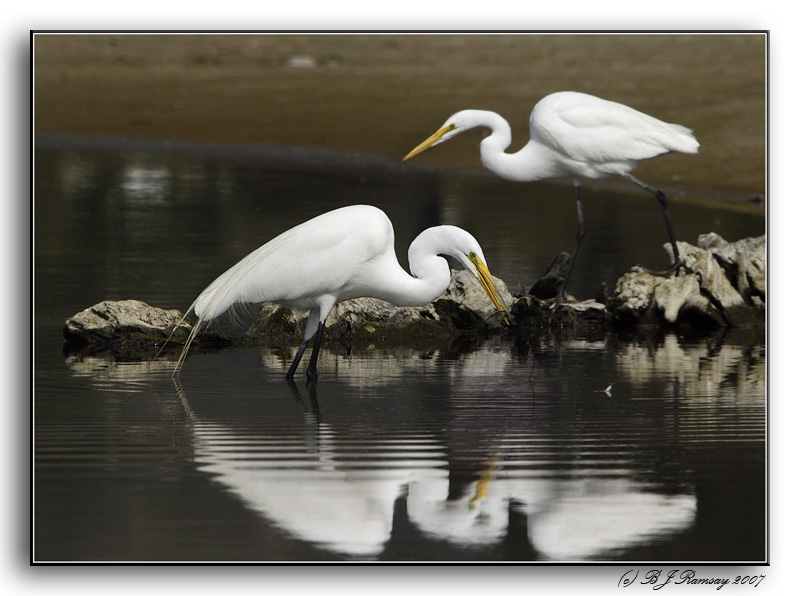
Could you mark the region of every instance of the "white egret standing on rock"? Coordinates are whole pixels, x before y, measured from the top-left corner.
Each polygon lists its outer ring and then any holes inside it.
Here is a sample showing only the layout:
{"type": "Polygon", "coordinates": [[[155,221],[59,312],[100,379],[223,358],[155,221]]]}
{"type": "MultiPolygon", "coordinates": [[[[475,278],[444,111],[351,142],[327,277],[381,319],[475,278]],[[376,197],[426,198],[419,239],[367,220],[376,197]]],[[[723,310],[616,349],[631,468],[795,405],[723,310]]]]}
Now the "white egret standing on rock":
{"type": "Polygon", "coordinates": [[[669,152],[696,153],[699,146],[690,129],[680,125],[666,123],[624,105],[582,93],[565,91],[550,94],[539,101],[530,114],[530,141],[517,153],[504,153],[511,142],[511,129],[506,120],[494,112],[481,110],[465,110],[453,114],[439,130],[409,153],[404,160],[472,128],[487,127],[492,133],[480,142],[481,161],[487,169],[504,179],[515,181],[531,181],[570,176],[574,181],[578,215],[576,240],[567,272],[558,291],[556,307],[563,301],[566,286],[585,231],[581,199],[581,179],[596,179],[619,175],[647,190],[657,198],[664,213],[673,253],[675,272],[681,263],[666,198],[663,192],[630,175],[639,161],[669,152]]]}
{"type": "Polygon", "coordinates": [[[452,256],[475,276],[507,323],[508,313],[486,265],[481,247],[471,234],[455,226],[444,225],[425,229],[411,244],[407,253],[411,276],[399,265],[394,248],[393,224],[382,210],[371,206],[355,205],[334,210],[318,216],[283,233],[251,253],[213,281],[191,305],[198,319],[190,333],[174,372],[179,371],[191,343],[203,325],[223,314],[234,305],[272,302],[310,311],[304,337],[286,375],[286,379],[292,379],[310,339],[316,336],[307,372],[308,380],[317,380],[316,366],[326,319],[336,303],[359,297],[374,297],[402,306],[422,306],[436,299],[447,289],[451,275],[449,264],[441,255],[452,256]]]}

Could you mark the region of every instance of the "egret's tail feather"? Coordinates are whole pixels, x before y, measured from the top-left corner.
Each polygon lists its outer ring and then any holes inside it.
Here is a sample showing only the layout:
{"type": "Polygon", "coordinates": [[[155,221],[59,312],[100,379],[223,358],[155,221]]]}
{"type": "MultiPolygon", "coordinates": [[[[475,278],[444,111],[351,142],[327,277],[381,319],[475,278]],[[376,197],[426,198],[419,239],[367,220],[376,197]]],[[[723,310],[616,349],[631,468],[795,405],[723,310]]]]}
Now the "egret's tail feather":
{"type": "Polygon", "coordinates": [[[699,144],[694,135],[692,130],[684,126],[677,124],[670,124],[673,134],[667,147],[672,151],[690,154],[698,152],[699,144]]]}
{"type": "Polygon", "coordinates": [[[259,312],[260,304],[238,302],[226,303],[224,309],[219,309],[219,304],[225,296],[221,297],[212,293],[204,292],[189,308],[184,316],[178,324],[182,324],[193,310],[198,317],[193,326],[185,343],[177,364],[173,372],[173,376],[178,375],[187,356],[192,343],[198,335],[213,323],[216,329],[218,321],[223,332],[240,332],[249,328],[257,317],[259,312]],[[212,312],[214,316],[206,316],[208,312],[212,312]],[[205,299],[202,307],[200,305],[201,299],[205,299]]]}
{"type": "Polygon", "coordinates": [[[186,314],[184,314],[182,318],[175,324],[172,330],[155,355],[153,360],[156,360],[164,349],[169,343],[173,336],[177,330],[182,324],[186,318],[186,314]]]}
{"type": "Polygon", "coordinates": [[[228,274],[226,273],[211,284],[198,296],[188,309],[181,322],[193,311],[197,314],[197,319],[191,330],[183,348],[173,373],[173,377],[178,375],[185,361],[192,343],[203,328],[207,327],[208,323],[227,310],[232,306],[234,301],[225,291],[226,284],[222,283],[228,274]]]}
{"type": "MultiPolygon", "coordinates": [[[[177,363],[173,371],[172,376],[174,377],[178,376],[185,360],[192,342],[200,330],[202,319],[198,318],[189,333],[189,335],[183,347],[177,363]]],[[[182,324],[187,318],[194,308],[196,301],[194,301],[179,322],[178,326],[182,324]]]]}

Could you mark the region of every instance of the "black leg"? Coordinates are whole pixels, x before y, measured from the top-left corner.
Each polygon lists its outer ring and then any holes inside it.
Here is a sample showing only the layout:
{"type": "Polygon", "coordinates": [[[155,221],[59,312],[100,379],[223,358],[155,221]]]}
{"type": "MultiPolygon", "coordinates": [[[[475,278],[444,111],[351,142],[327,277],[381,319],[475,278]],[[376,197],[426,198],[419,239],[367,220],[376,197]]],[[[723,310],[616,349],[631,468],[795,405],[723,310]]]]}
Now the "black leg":
{"type": "Polygon", "coordinates": [[[639,186],[655,196],[662,208],[667,227],[673,254],[673,266],[676,277],[679,271],[681,262],[674,232],[672,224],[666,196],[663,192],[653,187],[629,174],[623,174],[623,177],[639,186]]]}
{"type": "Polygon", "coordinates": [[[566,273],[559,288],[554,307],[555,311],[564,300],[565,296],[566,287],[570,277],[580,246],[585,235],[585,228],[582,208],[581,191],[580,181],[575,180],[575,191],[578,220],[578,226],[576,234],[576,239],[566,273]]]}
{"type": "Polygon", "coordinates": [[[292,380],[296,370],[301,360],[309,340],[303,340],[298,349],[290,367],[285,376],[285,379],[292,380]]]}
{"type": "Polygon", "coordinates": [[[318,377],[317,368],[317,361],[321,345],[322,337],[325,328],[324,321],[321,321],[318,327],[311,356],[308,367],[306,372],[308,381],[316,381],[318,377]]]}

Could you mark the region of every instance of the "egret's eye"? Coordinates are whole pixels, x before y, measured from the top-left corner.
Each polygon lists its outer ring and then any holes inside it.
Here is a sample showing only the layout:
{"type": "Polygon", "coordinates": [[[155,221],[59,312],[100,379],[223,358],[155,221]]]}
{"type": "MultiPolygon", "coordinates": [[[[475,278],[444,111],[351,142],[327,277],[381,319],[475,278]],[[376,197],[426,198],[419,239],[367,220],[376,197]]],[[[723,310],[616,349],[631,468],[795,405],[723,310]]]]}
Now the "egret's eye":
{"type": "Polygon", "coordinates": [[[469,256],[469,258],[474,260],[475,259],[477,258],[477,254],[473,251],[471,251],[468,256],[469,256]]]}

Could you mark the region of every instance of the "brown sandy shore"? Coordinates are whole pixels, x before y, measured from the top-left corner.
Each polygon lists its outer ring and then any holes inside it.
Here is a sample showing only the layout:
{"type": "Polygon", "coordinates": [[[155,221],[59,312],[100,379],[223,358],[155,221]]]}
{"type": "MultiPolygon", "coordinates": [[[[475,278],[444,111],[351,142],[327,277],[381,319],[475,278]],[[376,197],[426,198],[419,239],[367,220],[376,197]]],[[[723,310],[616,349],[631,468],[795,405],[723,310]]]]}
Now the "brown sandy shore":
{"type": "MultiPolygon", "coordinates": [[[[511,123],[514,133],[513,151],[527,140],[527,121],[532,106],[544,95],[559,90],[577,90],[622,102],[662,119],[693,128],[702,148],[697,156],[672,155],[645,162],[637,171],[640,178],[688,197],[744,202],[765,193],[766,39],[762,34],[685,34],[543,35],[539,34],[441,35],[279,35],[37,34],[34,39],[34,131],[38,134],[60,134],[224,144],[254,144],[322,147],[344,152],[377,153],[398,160],[432,132],[453,112],[467,107],[497,110],[511,123]]],[[[480,168],[475,132],[441,150],[427,152],[419,163],[438,166],[480,168]]]]}

